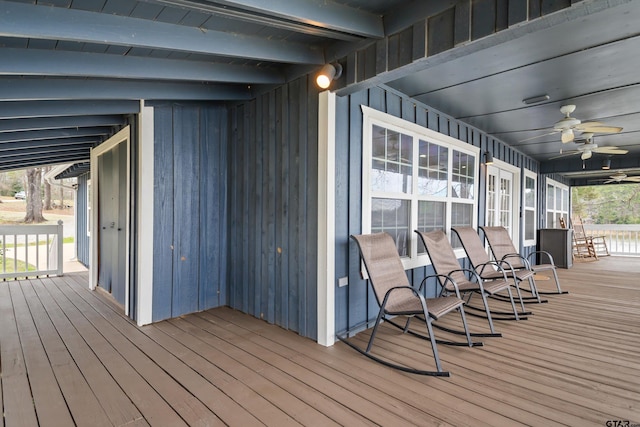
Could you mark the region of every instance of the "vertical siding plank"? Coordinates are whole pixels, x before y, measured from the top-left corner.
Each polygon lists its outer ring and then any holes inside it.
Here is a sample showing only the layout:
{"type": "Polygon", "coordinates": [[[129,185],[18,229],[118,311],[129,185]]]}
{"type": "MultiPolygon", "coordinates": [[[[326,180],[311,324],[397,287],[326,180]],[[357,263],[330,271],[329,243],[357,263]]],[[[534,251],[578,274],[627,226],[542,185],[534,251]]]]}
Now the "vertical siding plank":
{"type": "Polygon", "coordinates": [[[198,192],[192,190],[199,188],[199,170],[192,167],[198,164],[199,150],[198,142],[199,134],[199,122],[197,109],[192,107],[175,107],[174,112],[174,148],[173,152],[174,160],[174,181],[175,191],[173,196],[175,200],[174,235],[175,246],[174,257],[173,316],[199,310],[198,302],[199,242],[199,201],[198,192]]]}
{"type": "MultiPolygon", "coordinates": [[[[349,201],[349,235],[362,233],[362,120],[361,104],[367,105],[366,91],[363,91],[350,96],[348,122],[350,147],[349,145],[348,171],[349,189],[348,193],[349,201]]],[[[360,258],[356,244],[348,238],[349,264],[348,308],[346,324],[351,327],[368,320],[368,312],[366,303],[368,292],[368,283],[363,280],[360,275],[360,258]]]]}
{"type": "Polygon", "coordinates": [[[318,92],[312,79],[306,79],[308,98],[308,112],[307,143],[309,148],[307,154],[308,162],[307,191],[307,216],[306,220],[308,241],[308,245],[305,249],[307,253],[306,275],[307,297],[305,304],[304,327],[302,334],[313,339],[317,339],[317,274],[318,220],[317,216],[318,208],[318,199],[317,195],[318,181],[318,125],[319,103],[318,92]]]}
{"type": "Polygon", "coordinates": [[[288,297],[290,285],[289,280],[289,259],[291,255],[289,250],[288,231],[289,214],[288,210],[290,195],[289,159],[288,155],[289,145],[288,89],[286,85],[276,91],[276,103],[278,114],[276,133],[276,158],[279,162],[276,183],[278,202],[276,207],[277,233],[275,254],[277,262],[276,277],[277,294],[276,309],[276,323],[288,329],[289,322],[288,297]]]}
{"type": "Polygon", "coordinates": [[[173,127],[172,108],[165,106],[155,108],[154,117],[154,169],[155,173],[154,186],[154,228],[153,307],[153,320],[155,321],[171,317],[173,301],[172,293],[173,281],[173,235],[174,213],[173,150],[173,127]]]}
{"type": "MultiPolygon", "coordinates": [[[[298,166],[298,178],[301,184],[298,189],[298,198],[300,202],[299,222],[298,227],[300,231],[300,239],[298,243],[299,257],[299,262],[297,276],[298,297],[296,304],[300,314],[298,318],[298,332],[304,334],[309,323],[307,316],[307,298],[312,299],[315,303],[316,299],[316,294],[308,295],[309,284],[306,270],[308,253],[307,248],[312,242],[309,237],[304,220],[307,216],[311,214],[308,210],[307,197],[308,174],[311,174],[308,167],[308,152],[309,146],[307,136],[307,129],[310,120],[316,120],[308,114],[308,107],[307,103],[308,91],[308,84],[305,78],[299,80],[299,89],[297,101],[298,115],[298,126],[296,130],[298,141],[299,156],[300,160],[298,166]]],[[[312,283],[316,283],[314,278],[312,283]]]]}
{"type": "Polygon", "coordinates": [[[262,226],[263,251],[262,276],[265,281],[263,291],[263,309],[266,313],[266,320],[271,323],[275,323],[275,303],[276,297],[275,274],[275,224],[276,220],[275,211],[276,202],[275,179],[276,160],[275,147],[275,118],[276,112],[274,91],[263,97],[265,111],[263,125],[263,151],[265,162],[265,167],[263,173],[264,212],[262,226]]]}
{"type": "Polygon", "coordinates": [[[304,209],[302,205],[304,198],[303,188],[304,184],[301,180],[301,170],[303,162],[300,151],[299,123],[301,119],[298,106],[304,92],[301,88],[300,78],[290,84],[287,92],[286,103],[288,107],[288,119],[286,126],[288,137],[289,177],[288,222],[287,226],[288,246],[288,274],[289,286],[287,294],[288,328],[299,332],[299,315],[300,311],[299,290],[301,282],[300,269],[302,255],[299,247],[302,237],[301,222],[304,209]]]}
{"type": "MultiPolygon", "coordinates": [[[[244,177],[242,171],[242,163],[238,160],[244,157],[242,152],[243,130],[241,119],[242,115],[239,111],[243,109],[243,105],[231,109],[230,120],[230,124],[231,128],[229,144],[230,170],[228,175],[232,181],[232,177],[244,177]]],[[[242,258],[243,245],[235,245],[229,244],[229,271],[238,273],[229,275],[229,305],[233,307],[241,307],[241,311],[247,311],[243,300],[243,293],[245,278],[242,277],[244,273],[244,269],[239,268],[239,263],[242,258]]],[[[244,230],[242,226],[242,216],[232,214],[230,217],[230,242],[243,241],[243,234],[244,230]]],[[[229,184],[230,204],[230,210],[234,213],[242,212],[242,187],[229,184]]]]}
{"type": "MultiPolygon", "coordinates": [[[[349,199],[350,192],[349,183],[350,176],[349,161],[349,133],[350,97],[336,97],[336,113],[337,121],[336,125],[335,170],[336,175],[335,182],[336,195],[335,200],[335,268],[336,280],[341,277],[349,277],[349,222],[350,218],[349,199]]],[[[336,288],[335,299],[335,313],[336,331],[343,331],[347,329],[348,293],[351,283],[346,287],[336,288]]]]}
{"type": "Polygon", "coordinates": [[[202,109],[200,124],[200,133],[202,140],[199,169],[202,171],[199,196],[200,202],[200,209],[199,226],[201,235],[199,253],[199,309],[204,309],[217,306],[219,302],[220,288],[225,282],[221,282],[219,275],[222,263],[220,257],[224,253],[221,248],[223,242],[220,225],[225,203],[221,191],[220,151],[221,145],[220,141],[221,133],[216,118],[220,112],[213,109],[202,109]]]}

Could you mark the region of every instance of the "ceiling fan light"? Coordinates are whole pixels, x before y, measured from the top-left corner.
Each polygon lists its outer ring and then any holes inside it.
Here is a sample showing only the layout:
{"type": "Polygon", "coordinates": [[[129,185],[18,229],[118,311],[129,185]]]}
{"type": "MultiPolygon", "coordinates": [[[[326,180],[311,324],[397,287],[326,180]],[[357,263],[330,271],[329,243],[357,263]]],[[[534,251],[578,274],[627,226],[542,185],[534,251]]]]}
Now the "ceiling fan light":
{"type": "Polygon", "coordinates": [[[582,160],[586,160],[591,158],[592,156],[592,152],[590,151],[584,151],[586,152],[582,153],[581,158],[582,160]]]}
{"type": "Polygon", "coordinates": [[[562,131],[561,138],[562,143],[567,143],[573,141],[574,137],[574,133],[572,129],[566,129],[562,131]]]}

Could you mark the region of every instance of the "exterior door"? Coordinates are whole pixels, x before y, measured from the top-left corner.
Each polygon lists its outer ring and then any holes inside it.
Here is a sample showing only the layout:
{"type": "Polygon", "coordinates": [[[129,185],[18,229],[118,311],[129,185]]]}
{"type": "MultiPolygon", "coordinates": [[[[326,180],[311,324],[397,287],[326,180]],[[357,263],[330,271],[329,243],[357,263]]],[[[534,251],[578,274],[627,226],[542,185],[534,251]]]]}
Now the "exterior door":
{"type": "Polygon", "coordinates": [[[126,213],[127,205],[126,201],[127,193],[127,144],[121,143],[98,157],[98,172],[99,176],[98,185],[99,226],[98,233],[99,244],[98,285],[113,296],[116,301],[125,306],[127,295],[126,264],[126,213]]]}
{"type": "Polygon", "coordinates": [[[514,231],[513,227],[514,223],[514,173],[494,166],[489,166],[487,178],[487,212],[486,225],[491,226],[500,226],[504,227],[508,230],[511,237],[514,238],[514,231]]]}

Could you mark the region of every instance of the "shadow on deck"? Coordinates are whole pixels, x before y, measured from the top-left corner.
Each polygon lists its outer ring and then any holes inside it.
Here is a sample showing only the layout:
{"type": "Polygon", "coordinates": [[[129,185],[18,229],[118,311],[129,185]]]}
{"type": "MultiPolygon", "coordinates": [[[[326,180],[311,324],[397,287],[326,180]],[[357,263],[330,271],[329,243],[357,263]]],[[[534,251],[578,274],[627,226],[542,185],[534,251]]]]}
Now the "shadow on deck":
{"type": "MultiPolygon", "coordinates": [[[[484,338],[484,348],[439,347],[444,368],[452,372],[451,378],[426,378],[394,371],[366,359],[340,342],[329,349],[277,327],[225,307],[138,328],[101,294],[86,290],[87,273],[72,273],[59,278],[0,283],[1,403],[5,411],[0,426],[71,425],[278,425],[467,425],[471,426],[526,425],[606,425],[607,420],[640,421],[640,292],[638,259],[610,257],[597,262],[576,264],[571,270],[560,270],[562,285],[570,294],[549,297],[549,303],[530,307],[536,315],[522,322],[497,322],[502,338],[484,338]]],[[[426,342],[398,335],[397,331],[382,327],[380,347],[392,358],[403,359],[417,353],[419,362],[432,369],[433,360],[426,342]]],[[[471,328],[484,329],[485,320],[473,319],[471,328]]]]}

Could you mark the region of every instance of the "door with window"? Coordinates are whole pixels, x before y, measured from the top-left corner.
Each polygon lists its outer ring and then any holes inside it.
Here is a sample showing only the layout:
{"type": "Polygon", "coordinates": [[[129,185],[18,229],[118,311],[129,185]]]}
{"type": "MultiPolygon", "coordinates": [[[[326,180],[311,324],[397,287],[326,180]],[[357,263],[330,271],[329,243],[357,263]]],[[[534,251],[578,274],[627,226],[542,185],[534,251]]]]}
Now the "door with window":
{"type": "Polygon", "coordinates": [[[505,163],[496,161],[494,164],[487,167],[487,198],[486,217],[485,224],[488,226],[501,226],[507,229],[515,244],[518,240],[518,196],[519,174],[516,169],[505,163]]]}

